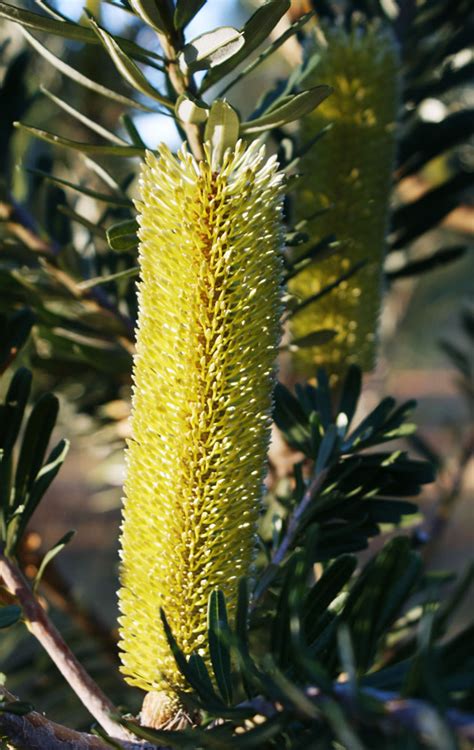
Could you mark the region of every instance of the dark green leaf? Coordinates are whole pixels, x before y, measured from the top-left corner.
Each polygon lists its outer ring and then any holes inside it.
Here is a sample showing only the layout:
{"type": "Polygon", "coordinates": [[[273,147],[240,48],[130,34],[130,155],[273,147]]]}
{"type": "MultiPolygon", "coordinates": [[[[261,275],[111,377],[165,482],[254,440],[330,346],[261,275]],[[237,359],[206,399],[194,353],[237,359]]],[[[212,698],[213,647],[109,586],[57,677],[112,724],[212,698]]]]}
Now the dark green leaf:
{"type": "Polygon", "coordinates": [[[189,684],[197,693],[202,699],[211,702],[214,706],[219,701],[214,691],[209,694],[207,681],[200,678],[200,672],[196,668],[196,660],[194,659],[189,663],[181,649],[180,649],[172,632],[163,609],[160,609],[160,616],[168,643],[178,668],[189,684]]]}
{"type": "Polygon", "coordinates": [[[308,593],[304,606],[305,628],[308,642],[312,642],[320,634],[321,628],[320,629],[321,620],[332,601],[338,596],[342,589],[349,581],[357,565],[357,558],[351,555],[342,555],[329,566],[308,593]]]}
{"type": "Polygon", "coordinates": [[[349,428],[357,407],[361,392],[362,382],[362,374],[360,368],[355,365],[350,365],[348,369],[343,383],[340,401],[338,408],[338,413],[346,415],[347,419],[347,428],[349,428]]]}
{"type": "Polygon", "coordinates": [[[206,2],[206,0],[176,0],[176,7],[174,15],[174,24],[176,29],[182,29],[191,21],[206,2]]]}
{"type": "Polygon", "coordinates": [[[246,134],[250,134],[262,132],[272,128],[279,127],[287,123],[300,118],[311,112],[323,101],[329,96],[332,90],[330,86],[320,85],[291,96],[285,101],[277,106],[269,112],[253,120],[249,120],[241,125],[241,133],[246,134]]]}
{"type": "Polygon", "coordinates": [[[311,432],[308,425],[308,420],[298,401],[284,385],[277,383],[274,392],[274,409],[273,416],[275,423],[291,446],[307,454],[311,449],[311,432]]]}
{"type": "Polygon", "coordinates": [[[135,219],[131,219],[113,225],[106,230],[107,241],[111,249],[117,252],[124,252],[136,248],[138,241],[137,235],[138,229],[138,224],[135,219]]]}
{"type": "Polygon", "coordinates": [[[17,465],[15,484],[15,506],[25,503],[27,495],[37,477],[44,460],[46,452],[56,421],[59,409],[59,400],[52,394],[45,394],[38,401],[33,408],[27,422],[17,465]]]}
{"type": "Polygon", "coordinates": [[[58,473],[67,454],[69,447],[69,442],[62,439],[49,455],[46,463],[38,473],[33,485],[30,491],[25,508],[21,515],[21,519],[16,536],[15,543],[18,543],[27,525],[43,496],[58,473]]]}
{"type": "Polygon", "coordinates": [[[421,259],[405,263],[400,269],[387,272],[386,277],[391,281],[409,277],[417,276],[426,272],[440,268],[463,257],[468,249],[466,246],[456,246],[454,247],[444,248],[436,251],[429,256],[421,259]]]}
{"type": "Polygon", "coordinates": [[[0,701],[0,712],[10,713],[16,715],[23,716],[30,713],[34,710],[33,705],[25,702],[15,701],[8,702],[6,701],[0,701]]]}
{"type": "Polygon", "coordinates": [[[128,208],[132,206],[132,201],[126,198],[121,198],[111,194],[105,194],[68,181],[54,176],[48,173],[38,169],[27,169],[26,171],[31,174],[44,178],[45,181],[55,184],[62,185],[101,202],[105,202],[113,206],[128,208]]]}
{"type": "Polygon", "coordinates": [[[392,251],[402,248],[425,232],[434,227],[449,213],[457,206],[461,195],[471,187],[474,181],[474,173],[461,171],[440,185],[428,191],[420,198],[408,204],[402,206],[395,211],[393,218],[393,228],[394,232],[391,244],[392,251]]]}
{"type": "Polygon", "coordinates": [[[336,331],[331,329],[321,329],[301,337],[294,339],[292,339],[287,348],[291,351],[299,349],[313,347],[323,345],[333,339],[336,334],[336,331]]]}
{"type": "Polygon", "coordinates": [[[229,644],[229,637],[230,633],[227,619],[227,615],[224,594],[219,590],[214,590],[209,597],[208,612],[208,636],[210,657],[219,690],[226,704],[230,705],[232,701],[232,683],[231,664],[229,644]]]}
{"type": "Polygon", "coordinates": [[[3,404],[0,413],[2,418],[0,424],[0,447],[5,454],[9,454],[13,447],[18,436],[24,413],[31,389],[32,375],[30,371],[23,367],[18,369],[13,376],[3,404]]]}
{"type": "Polygon", "coordinates": [[[137,16],[149,26],[154,29],[165,34],[171,31],[171,12],[170,8],[171,4],[167,0],[158,2],[157,0],[129,0],[130,5],[137,16]]]}
{"type": "Polygon", "coordinates": [[[21,619],[22,611],[20,607],[16,605],[9,605],[0,607],[0,627],[1,629],[9,627],[15,624],[21,619]]]}

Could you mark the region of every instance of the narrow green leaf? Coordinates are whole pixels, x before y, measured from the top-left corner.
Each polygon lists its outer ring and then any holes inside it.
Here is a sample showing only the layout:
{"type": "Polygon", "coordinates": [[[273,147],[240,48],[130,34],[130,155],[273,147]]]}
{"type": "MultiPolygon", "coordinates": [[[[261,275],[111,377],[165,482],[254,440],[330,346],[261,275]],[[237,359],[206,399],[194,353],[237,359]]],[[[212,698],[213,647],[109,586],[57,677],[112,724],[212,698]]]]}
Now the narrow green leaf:
{"type": "Polygon", "coordinates": [[[141,148],[146,149],[146,145],[140,135],[138,130],[135,125],[131,117],[126,113],[121,114],[121,120],[126,131],[132,142],[132,144],[141,148]]]}
{"type": "Polygon", "coordinates": [[[201,696],[212,703],[219,700],[214,691],[214,689],[210,695],[207,689],[207,681],[200,678],[199,674],[200,670],[196,669],[196,659],[188,660],[178,645],[167,620],[164,610],[160,607],[160,616],[166,637],[177,666],[181,673],[185,678],[191,687],[201,696]]]}
{"type": "Polygon", "coordinates": [[[157,0],[129,0],[129,4],[137,16],[149,26],[159,32],[166,33],[171,29],[171,22],[170,15],[167,11],[168,2],[157,2],[157,0]]]}
{"type": "Polygon", "coordinates": [[[0,343],[0,373],[3,372],[23,347],[28,339],[35,320],[33,312],[28,308],[24,308],[18,310],[6,318],[6,322],[5,329],[2,324],[2,331],[0,343]]]}
{"type": "Polygon", "coordinates": [[[65,547],[72,539],[77,531],[74,530],[69,530],[44,556],[34,580],[33,589],[35,592],[40,584],[42,577],[47,566],[65,547]]]}
{"type": "Polygon", "coordinates": [[[204,137],[211,147],[211,156],[212,168],[217,171],[220,166],[226,150],[234,148],[238,140],[240,123],[239,118],[235,110],[225,100],[215,100],[211,107],[204,137]]]}
{"type": "Polygon", "coordinates": [[[219,590],[214,590],[209,597],[208,614],[208,636],[210,657],[218,687],[222,697],[227,705],[232,704],[232,684],[230,650],[228,645],[229,641],[229,629],[224,594],[219,590]]]}
{"type": "Polygon", "coordinates": [[[90,231],[93,235],[102,239],[106,238],[105,230],[97,224],[89,220],[66,205],[58,205],[57,208],[58,212],[62,214],[72,221],[76,222],[90,231]]]}
{"type": "Polygon", "coordinates": [[[287,98],[270,112],[266,113],[254,120],[247,121],[241,125],[241,133],[248,134],[259,133],[272,128],[281,126],[289,122],[300,118],[311,112],[323,101],[329,96],[332,90],[330,86],[321,85],[287,98]]]}
{"type": "Polygon", "coordinates": [[[126,141],[105,128],[98,123],[92,120],[76,109],[55,95],[43,86],[40,87],[41,92],[45,95],[58,106],[76,119],[107,140],[118,145],[129,145],[126,141]]]}
{"type": "Polygon", "coordinates": [[[111,194],[106,194],[87,188],[84,186],[75,184],[61,178],[59,178],[41,170],[32,168],[24,170],[27,172],[42,177],[46,181],[67,187],[89,197],[93,198],[98,201],[105,202],[111,205],[120,207],[129,208],[133,205],[131,200],[117,197],[111,194]]]}
{"type": "Polygon", "coordinates": [[[330,425],[325,433],[320,445],[317,457],[315,469],[315,473],[318,474],[326,468],[327,468],[334,456],[337,447],[338,439],[338,433],[336,425],[330,425]]]}
{"type": "Polygon", "coordinates": [[[133,146],[103,145],[90,144],[75,141],[59,136],[56,134],[21,123],[14,123],[16,127],[20,128],[34,136],[53,145],[60,146],[88,154],[96,154],[104,156],[119,156],[125,158],[131,158],[144,155],[144,150],[133,146]]]}
{"type": "Polygon", "coordinates": [[[79,283],[78,287],[83,290],[91,289],[91,288],[114,281],[121,280],[137,276],[139,273],[139,267],[133,267],[116,273],[111,274],[90,279],[79,283]]]}
{"type": "Polygon", "coordinates": [[[230,59],[224,60],[206,75],[200,90],[204,92],[226,75],[232,71],[235,67],[248,58],[251,53],[267,40],[271,32],[290,7],[290,0],[270,0],[257,9],[244,26],[242,32],[243,43],[240,48],[230,59]]]}
{"type": "Polygon", "coordinates": [[[289,351],[294,351],[298,349],[313,347],[322,345],[333,339],[336,334],[336,331],[331,329],[319,329],[321,330],[314,331],[304,336],[297,338],[291,340],[287,347],[289,351]]]}
{"type": "MultiPolygon", "coordinates": [[[[219,96],[221,97],[244,78],[252,72],[282,46],[289,38],[298,33],[303,26],[315,15],[315,11],[310,11],[296,21],[259,55],[254,59],[220,91],[219,96]]],[[[209,88],[206,84],[205,88],[209,88]]]]}
{"type": "MultiPolygon", "coordinates": [[[[82,25],[65,20],[55,19],[13,6],[8,3],[0,2],[0,16],[21,26],[31,28],[67,39],[88,43],[99,44],[99,41],[93,31],[82,25]]],[[[116,37],[125,51],[143,62],[147,62],[147,58],[150,57],[158,60],[162,60],[161,56],[150,51],[146,51],[132,41],[120,37],[116,37]]]]}
{"type": "Polygon", "coordinates": [[[177,0],[174,16],[174,25],[177,30],[184,28],[195,16],[205,3],[207,0],[177,0]]]}
{"type": "Polygon", "coordinates": [[[107,241],[111,249],[117,252],[122,252],[130,250],[136,247],[138,242],[137,234],[138,230],[138,224],[135,219],[131,219],[113,225],[106,230],[107,241]]]}
{"type": "Polygon", "coordinates": [[[22,716],[26,715],[34,710],[33,705],[25,702],[15,701],[8,702],[4,701],[0,701],[0,712],[9,713],[17,715],[22,716]]]}
{"type": "Polygon", "coordinates": [[[211,68],[223,62],[233,56],[244,44],[244,38],[241,32],[233,27],[228,26],[224,26],[202,34],[186,44],[179,56],[179,63],[180,67],[184,72],[188,71],[193,72],[200,70],[211,68]]]}
{"type": "Polygon", "coordinates": [[[0,629],[6,628],[17,623],[21,619],[22,611],[20,607],[16,605],[8,605],[0,607],[0,629]]]}
{"type": "Polygon", "coordinates": [[[58,57],[52,53],[31,34],[22,27],[20,27],[22,34],[32,47],[60,72],[80,85],[93,91],[128,108],[133,108],[145,111],[153,111],[151,108],[143,104],[118,93],[90,79],[63,61],[58,57]]]}
{"type": "Polygon", "coordinates": [[[391,281],[420,275],[429,271],[439,269],[445,265],[464,257],[468,249],[466,246],[455,246],[453,247],[443,248],[436,251],[427,257],[417,260],[405,263],[401,268],[386,273],[386,277],[391,281]]]}
{"type": "Polygon", "coordinates": [[[347,428],[349,427],[353,418],[360,398],[362,383],[362,374],[360,368],[355,365],[350,365],[348,369],[343,383],[340,401],[338,408],[338,414],[344,414],[347,418],[347,428]]]}
{"type": "Polygon", "coordinates": [[[32,375],[28,369],[22,367],[17,370],[13,376],[6,395],[4,403],[1,408],[1,412],[2,419],[0,423],[0,447],[4,455],[10,453],[17,439],[23,418],[25,409],[31,389],[32,375]]]}
{"type": "Polygon", "coordinates": [[[69,441],[65,440],[61,440],[50,453],[46,463],[38,473],[35,481],[31,489],[24,509],[21,515],[20,523],[15,537],[14,544],[18,544],[27,525],[43,496],[58,473],[67,454],[69,447],[69,441]]]}
{"type": "Polygon", "coordinates": [[[169,109],[173,111],[174,107],[173,102],[162,94],[150,84],[147,78],[133,60],[127,55],[116,41],[113,36],[100,27],[89,13],[89,21],[94,31],[98,36],[120,74],[127,82],[127,83],[138,91],[153,99],[169,109]]]}
{"type": "Polygon", "coordinates": [[[196,682],[205,686],[205,692],[200,694],[203,699],[204,699],[210,696],[219,704],[220,700],[216,694],[204,660],[197,652],[193,652],[188,660],[188,668],[194,672],[196,676],[196,682]]]}
{"type": "Polygon", "coordinates": [[[308,424],[308,420],[298,401],[290,391],[282,383],[277,383],[274,392],[274,411],[273,416],[275,423],[284,436],[289,445],[307,454],[311,451],[311,431],[308,424]]]}
{"type": "Polygon", "coordinates": [[[324,572],[320,579],[316,582],[307,595],[304,606],[304,619],[308,642],[312,642],[319,635],[320,631],[319,625],[321,620],[329,606],[340,593],[343,588],[349,581],[357,565],[357,559],[355,556],[346,554],[341,556],[333,562],[324,572]]]}
{"type": "Polygon", "coordinates": [[[59,401],[53,394],[47,393],[40,398],[33,408],[27,422],[18,461],[15,482],[15,506],[25,503],[27,494],[31,488],[41,468],[57,417],[59,409],[59,401]]]}

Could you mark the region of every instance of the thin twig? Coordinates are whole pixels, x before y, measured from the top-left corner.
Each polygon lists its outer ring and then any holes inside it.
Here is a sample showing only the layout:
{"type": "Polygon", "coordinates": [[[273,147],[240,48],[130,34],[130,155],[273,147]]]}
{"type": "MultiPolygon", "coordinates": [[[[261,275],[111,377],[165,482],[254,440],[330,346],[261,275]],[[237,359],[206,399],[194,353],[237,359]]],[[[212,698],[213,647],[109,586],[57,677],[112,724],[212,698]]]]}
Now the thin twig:
{"type": "Polygon", "coordinates": [[[297,534],[299,529],[299,525],[304,514],[317,493],[320,491],[327,477],[329,469],[326,468],[314,476],[303,496],[301,501],[294,511],[290,518],[285,536],[277,549],[274,553],[271,561],[273,565],[280,565],[297,534]]]}
{"type": "Polygon", "coordinates": [[[0,557],[0,577],[10,594],[16,597],[23,610],[23,615],[29,630],[36,637],[73,690],[90,713],[109,735],[121,739],[130,739],[131,735],[111,717],[119,712],[86,671],[70,650],[36,598],[19,568],[1,552],[0,557]]]}

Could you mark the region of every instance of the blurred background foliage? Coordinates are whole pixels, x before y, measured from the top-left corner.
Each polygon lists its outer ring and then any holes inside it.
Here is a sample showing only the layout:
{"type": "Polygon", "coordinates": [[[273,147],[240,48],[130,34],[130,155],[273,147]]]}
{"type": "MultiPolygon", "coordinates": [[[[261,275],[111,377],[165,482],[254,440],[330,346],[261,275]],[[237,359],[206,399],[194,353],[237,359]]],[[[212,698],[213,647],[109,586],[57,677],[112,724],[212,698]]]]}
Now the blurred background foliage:
{"type": "MultiPolygon", "coordinates": [[[[42,555],[73,525],[79,533],[43,577],[42,592],[72,647],[115,701],[133,709],[133,699],[114,670],[117,572],[117,546],[123,446],[127,431],[135,317],[136,244],[132,202],[136,192],[137,157],[163,139],[175,148],[181,140],[172,120],[139,94],[132,110],[124,98],[130,93],[102,48],[29,29],[35,40],[31,44],[9,18],[8,3],[0,3],[0,194],[0,313],[29,308],[34,319],[31,336],[14,363],[33,370],[33,396],[53,389],[61,403],[58,434],[71,438],[73,447],[60,474],[37,513],[20,553],[27,573],[34,578],[42,555]],[[117,94],[108,98],[71,80],[63,66],[69,66],[117,94]],[[81,145],[67,149],[53,133],[81,145]],[[13,126],[19,120],[42,132],[13,126]]],[[[438,583],[449,591],[451,571],[459,572],[473,549],[472,498],[474,483],[472,456],[473,379],[472,308],[474,293],[474,260],[471,244],[474,232],[474,95],[473,10],[468,0],[403,3],[404,13],[392,19],[394,3],[388,0],[356,0],[347,3],[295,0],[280,32],[312,10],[326,20],[355,14],[388,18],[400,42],[404,79],[387,264],[387,290],[381,320],[381,352],[377,369],[366,383],[357,415],[367,414],[385,391],[404,399],[418,398],[419,436],[409,438],[413,450],[440,468],[439,481],[425,489],[420,502],[428,521],[411,515],[407,530],[421,541],[427,529],[436,531],[426,550],[428,565],[445,570],[438,583]]],[[[70,691],[64,691],[54,668],[33,640],[17,624],[0,640],[0,668],[9,675],[8,687],[69,726],[87,726],[87,716],[70,691]]],[[[302,57],[304,25],[283,46],[226,94],[244,115],[275,78],[286,78],[302,57]]],[[[87,1],[87,8],[101,24],[131,43],[159,52],[155,39],[126,9],[127,3],[87,1]]],[[[252,3],[209,1],[187,30],[189,38],[220,23],[241,25],[252,9],[252,3]]],[[[54,19],[79,19],[83,0],[22,2],[23,9],[54,19]]],[[[273,144],[291,164],[296,133],[293,127],[274,133],[273,144]]],[[[270,504],[284,500],[286,478],[274,470],[269,479],[270,504]]],[[[153,83],[164,82],[158,59],[148,58],[146,71],[153,83]]],[[[464,625],[468,611],[458,611],[451,633],[464,625]]],[[[288,383],[292,380],[285,360],[281,370],[288,383]]]]}

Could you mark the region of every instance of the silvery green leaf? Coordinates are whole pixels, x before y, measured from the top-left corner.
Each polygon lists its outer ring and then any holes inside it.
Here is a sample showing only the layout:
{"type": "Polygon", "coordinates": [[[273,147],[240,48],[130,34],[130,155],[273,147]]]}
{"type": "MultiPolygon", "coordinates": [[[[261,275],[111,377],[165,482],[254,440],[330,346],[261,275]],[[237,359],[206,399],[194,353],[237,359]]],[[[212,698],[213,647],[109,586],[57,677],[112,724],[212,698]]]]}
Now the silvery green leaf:
{"type": "Polygon", "coordinates": [[[293,96],[286,97],[272,110],[255,119],[242,124],[241,129],[241,134],[250,134],[262,132],[275,127],[279,127],[289,122],[300,118],[308,114],[316,108],[322,101],[328,97],[332,90],[328,85],[320,85],[297,94],[293,96]]]}
{"type": "Polygon", "coordinates": [[[137,65],[133,61],[121,48],[112,36],[98,25],[94,19],[89,16],[89,22],[105,48],[109,54],[118,71],[121,75],[132,87],[163,105],[171,109],[173,108],[173,103],[153,87],[137,65]]]}
{"type": "Polygon", "coordinates": [[[189,96],[181,95],[178,99],[175,106],[175,112],[178,119],[183,123],[200,124],[207,120],[209,113],[208,107],[194,99],[190,98],[189,96]]]}
{"type": "Polygon", "coordinates": [[[226,149],[234,147],[238,139],[240,123],[239,118],[236,112],[226,100],[216,100],[211,107],[208,120],[205,131],[204,140],[210,143],[211,149],[211,159],[213,169],[217,169],[220,165],[226,149]]]}
{"type": "Polygon", "coordinates": [[[193,72],[199,70],[211,68],[222,63],[234,55],[244,44],[244,35],[235,28],[226,26],[217,28],[210,32],[205,33],[197,37],[185,46],[179,57],[179,64],[183,72],[189,71],[193,72]]]}
{"type": "Polygon", "coordinates": [[[145,111],[151,111],[149,107],[114,91],[90,79],[71,66],[61,60],[42,44],[31,34],[22,27],[20,27],[21,32],[28,42],[38,52],[61,73],[73,80],[77,83],[105,97],[109,100],[115,101],[126,107],[138,109],[145,111]]]}
{"type": "Polygon", "coordinates": [[[143,155],[144,149],[132,146],[108,145],[99,145],[79,142],[71,140],[50,132],[20,123],[14,123],[15,127],[19,127],[34,136],[53,145],[61,146],[82,152],[83,153],[96,154],[110,156],[120,156],[129,158],[143,155]]]}
{"type": "MultiPolygon", "coordinates": [[[[55,12],[55,17],[51,18],[26,10],[21,9],[4,2],[0,2],[0,17],[19,24],[23,27],[36,29],[50,34],[59,36],[64,39],[69,39],[87,43],[98,44],[99,41],[91,29],[65,19],[61,20],[61,16],[55,12]]],[[[161,56],[151,51],[145,51],[131,40],[116,36],[125,52],[144,62],[151,62],[146,58],[152,58],[156,60],[162,60],[161,56]]]]}
{"type": "Polygon", "coordinates": [[[45,95],[59,107],[76,119],[107,140],[118,145],[128,145],[126,141],[89,118],[81,112],[49,91],[45,87],[41,86],[41,92],[45,95]]]}
{"type": "Polygon", "coordinates": [[[257,9],[244,26],[242,32],[243,42],[239,49],[235,50],[233,55],[228,58],[220,60],[206,76],[201,88],[203,92],[233,70],[238,65],[246,59],[258,47],[267,40],[270,33],[290,6],[290,0],[270,0],[257,9]]]}

